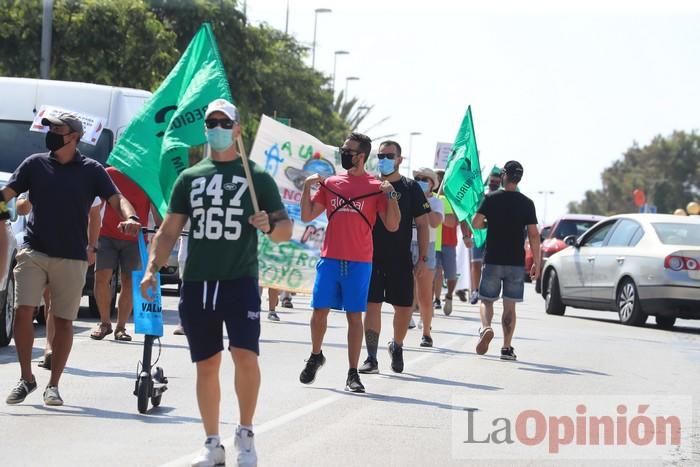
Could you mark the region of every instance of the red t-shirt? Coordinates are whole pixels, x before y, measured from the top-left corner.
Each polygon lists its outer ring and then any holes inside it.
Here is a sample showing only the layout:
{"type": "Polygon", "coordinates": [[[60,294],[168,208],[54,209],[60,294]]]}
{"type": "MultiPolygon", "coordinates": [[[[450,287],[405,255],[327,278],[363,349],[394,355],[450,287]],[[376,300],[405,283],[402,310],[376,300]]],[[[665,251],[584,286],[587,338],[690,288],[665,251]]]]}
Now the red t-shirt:
{"type": "Polygon", "coordinates": [[[457,226],[448,227],[443,224],[442,227],[442,245],[446,246],[457,247],[457,226]]]}
{"type": "MultiPolygon", "coordinates": [[[[149,199],[143,190],[129,178],[114,167],[108,167],[106,170],[119,191],[132,204],[143,225],[148,222],[150,203],[149,199]]],[[[125,235],[118,229],[118,225],[122,220],[120,215],[110,206],[106,204],[100,235],[119,240],[137,241],[136,236],[125,235]]]]}
{"type": "Polygon", "coordinates": [[[387,200],[385,194],[380,191],[381,182],[370,175],[356,176],[345,174],[328,177],[312,198],[312,202],[324,205],[329,220],[320,257],[361,262],[372,262],[373,250],[372,232],[376,219],[377,213],[385,212],[387,208],[387,200]],[[346,199],[352,201],[357,198],[361,198],[352,203],[357,210],[349,205],[344,205],[346,199]],[[344,200],[332,192],[342,196],[344,200]]]}

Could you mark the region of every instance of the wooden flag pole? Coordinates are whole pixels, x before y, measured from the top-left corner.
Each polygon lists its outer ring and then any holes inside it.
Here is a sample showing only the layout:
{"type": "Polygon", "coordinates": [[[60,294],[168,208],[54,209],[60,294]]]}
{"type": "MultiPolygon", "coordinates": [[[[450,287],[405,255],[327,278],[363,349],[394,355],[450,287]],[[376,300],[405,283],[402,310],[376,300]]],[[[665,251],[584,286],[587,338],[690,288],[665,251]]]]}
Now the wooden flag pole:
{"type": "Polygon", "coordinates": [[[236,137],[236,142],[238,146],[239,153],[242,160],[243,165],[245,174],[250,192],[252,204],[253,204],[254,212],[257,213],[260,211],[259,205],[253,182],[252,176],[249,165],[243,141],[240,135],[236,137]]]}

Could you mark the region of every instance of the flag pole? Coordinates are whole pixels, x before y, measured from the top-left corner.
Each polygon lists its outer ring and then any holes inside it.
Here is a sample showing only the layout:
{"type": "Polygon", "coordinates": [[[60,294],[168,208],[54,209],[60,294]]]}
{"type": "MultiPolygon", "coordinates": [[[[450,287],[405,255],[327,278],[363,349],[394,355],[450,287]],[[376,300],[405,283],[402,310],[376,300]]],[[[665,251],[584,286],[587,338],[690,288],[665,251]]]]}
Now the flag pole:
{"type": "Polygon", "coordinates": [[[238,146],[239,153],[241,157],[245,174],[250,192],[252,204],[253,204],[254,212],[258,213],[260,210],[258,201],[253,182],[252,176],[249,165],[248,160],[246,153],[244,144],[240,135],[236,137],[236,142],[238,146]]]}

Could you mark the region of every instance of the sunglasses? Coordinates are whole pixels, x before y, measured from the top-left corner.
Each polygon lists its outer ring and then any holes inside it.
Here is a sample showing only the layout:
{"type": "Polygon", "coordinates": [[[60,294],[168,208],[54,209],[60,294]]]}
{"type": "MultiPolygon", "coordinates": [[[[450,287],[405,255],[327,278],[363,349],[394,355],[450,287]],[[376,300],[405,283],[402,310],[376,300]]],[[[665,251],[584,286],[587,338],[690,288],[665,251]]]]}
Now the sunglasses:
{"type": "Polygon", "coordinates": [[[396,154],[394,153],[378,153],[377,156],[379,160],[387,159],[390,160],[394,160],[396,156],[396,154]]]}
{"type": "Polygon", "coordinates": [[[229,119],[206,119],[205,122],[206,128],[211,129],[215,128],[215,127],[219,126],[224,129],[232,129],[236,121],[229,119]]]}

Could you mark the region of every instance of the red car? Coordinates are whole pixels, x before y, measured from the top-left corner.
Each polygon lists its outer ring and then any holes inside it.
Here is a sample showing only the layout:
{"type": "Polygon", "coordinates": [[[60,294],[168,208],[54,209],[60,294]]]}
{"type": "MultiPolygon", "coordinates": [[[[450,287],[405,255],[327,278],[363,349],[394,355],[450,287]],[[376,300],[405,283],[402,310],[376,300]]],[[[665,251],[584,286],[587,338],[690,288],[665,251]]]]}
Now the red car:
{"type": "MultiPolygon", "coordinates": [[[[568,214],[563,216],[554,223],[546,235],[541,233],[541,266],[551,256],[567,247],[563,240],[567,237],[573,235],[577,238],[594,225],[605,218],[604,216],[585,214],[568,214]]],[[[526,244],[526,269],[527,267],[527,253],[530,244],[526,244]]],[[[540,282],[536,283],[536,289],[539,294],[540,291],[540,282]]],[[[526,270],[529,275],[529,268],[526,270]]],[[[543,233],[546,231],[544,227],[543,233]]]]}
{"type": "MultiPolygon", "coordinates": [[[[525,252],[525,263],[524,274],[525,282],[531,282],[530,275],[531,268],[534,260],[530,246],[528,237],[526,237],[524,246],[525,252]]],[[[548,236],[553,225],[549,224],[543,227],[540,231],[540,239],[542,243],[548,236]]]]}

